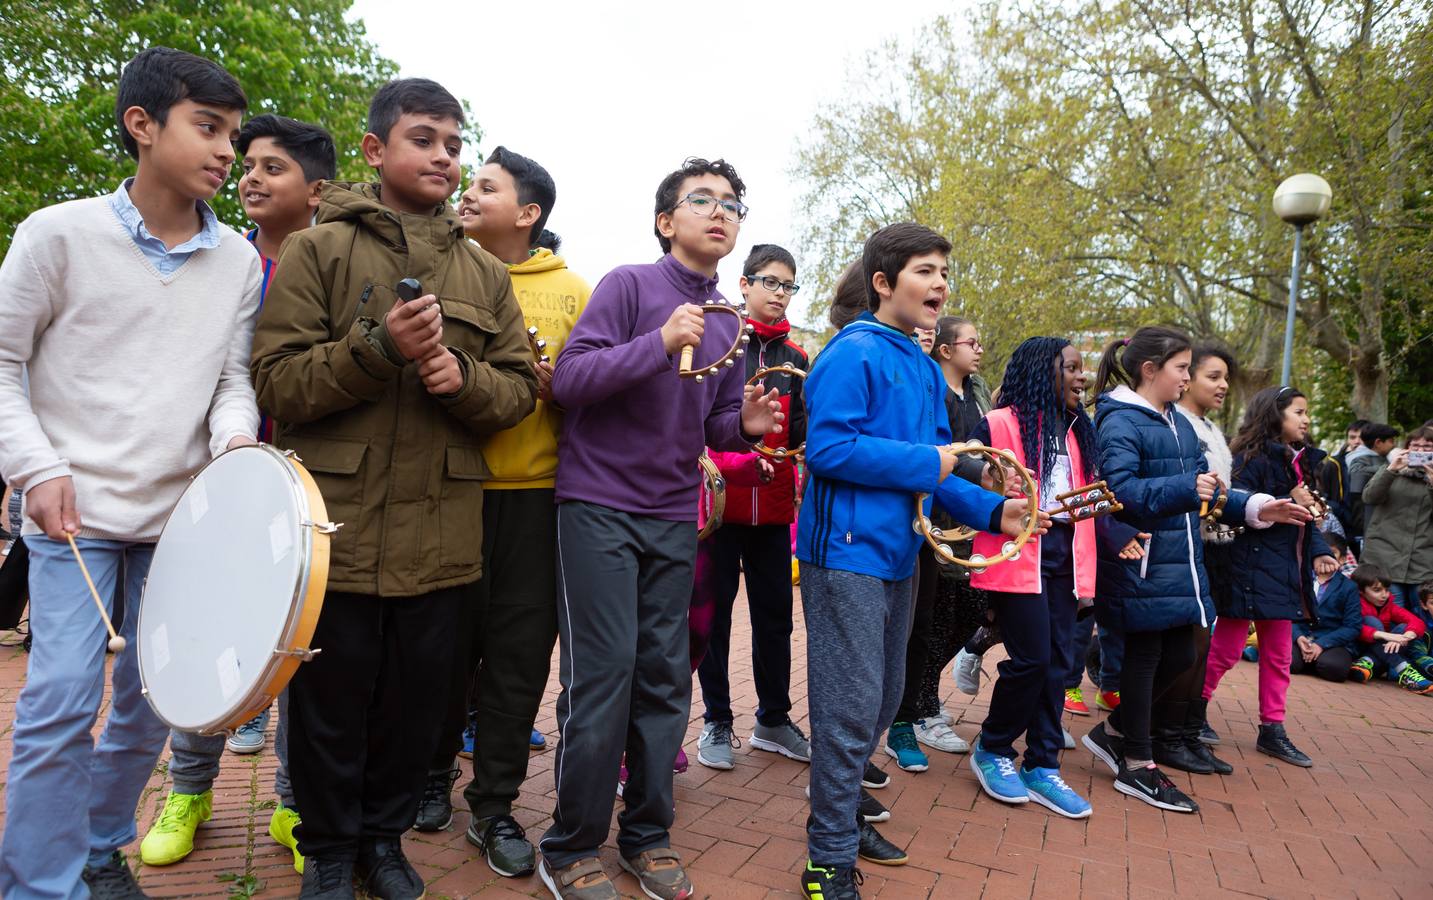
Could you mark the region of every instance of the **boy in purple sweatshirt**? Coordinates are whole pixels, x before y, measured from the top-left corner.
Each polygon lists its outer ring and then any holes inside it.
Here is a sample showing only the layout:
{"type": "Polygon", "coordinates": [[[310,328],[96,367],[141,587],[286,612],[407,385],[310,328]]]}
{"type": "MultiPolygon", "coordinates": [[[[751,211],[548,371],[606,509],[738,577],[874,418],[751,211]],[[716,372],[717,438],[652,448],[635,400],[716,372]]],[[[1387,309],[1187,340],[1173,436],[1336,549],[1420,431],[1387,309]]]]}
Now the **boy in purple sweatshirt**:
{"type": "Polygon", "coordinates": [[[679,378],[676,369],[682,347],[697,343],[696,363],[710,365],[730,348],[741,322],[734,316],[703,317],[700,305],[723,300],[717,290],[717,263],[732,251],[745,212],[743,181],[723,160],[690,159],[663,180],[656,193],[655,232],[665,254],[657,263],[619,267],[599,282],[556,364],[551,388],[554,401],[566,410],[556,481],[560,679],[554,823],[541,840],[540,877],[557,900],[602,900],[619,896],[598,860],[598,849],[607,838],[623,751],[629,772],[618,841],[622,867],[637,877],[648,896],[674,900],[691,896],[692,886],[668,840],[674,813],[672,763],[685,735],[692,695],[686,615],[693,584],[699,483],[697,461],[705,446],[743,451],[767,432],[779,431],[782,417],[775,390],[765,395],[744,387],[741,366],[700,381],[679,378]]]}

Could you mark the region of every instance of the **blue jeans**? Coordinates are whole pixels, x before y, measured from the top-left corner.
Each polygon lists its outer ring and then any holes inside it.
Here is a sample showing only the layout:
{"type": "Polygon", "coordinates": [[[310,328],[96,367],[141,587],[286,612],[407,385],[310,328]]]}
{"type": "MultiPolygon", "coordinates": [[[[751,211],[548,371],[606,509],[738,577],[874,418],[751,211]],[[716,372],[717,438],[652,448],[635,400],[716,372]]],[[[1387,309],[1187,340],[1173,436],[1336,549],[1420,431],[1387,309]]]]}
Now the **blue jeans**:
{"type": "Polygon", "coordinates": [[[1421,616],[1418,599],[1418,593],[1419,583],[1393,583],[1390,588],[1393,601],[1407,610],[1421,616]]]}
{"type": "Polygon", "coordinates": [[[849,867],[856,864],[858,843],[858,806],[862,773],[882,736],[892,723],[903,696],[906,651],[911,627],[914,577],[896,581],[803,563],[801,572],[808,666],[807,688],[812,747],[810,772],[811,812],[807,828],[809,858],[816,866],[849,867]]]}
{"type": "MultiPolygon", "coordinates": [[[[170,740],[171,758],[168,771],[172,781],[172,789],[179,794],[199,794],[211,789],[220,771],[226,738],[223,734],[210,736],[176,730],[172,732],[170,740]]],[[[297,809],[288,773],[287,739],[288,735],[288,692],[285,688],[278,697],[278,715],[273,746],[278,763],[274,780],[274,793],[282,805],[290,809],[297,809]]]]}
{"type": "Polygon", "coordinates": [[[136,639],[139,600],[154,552],[154,544],[85,539],[77,541],[101,598],[110,607],[122,571],[126,612],[122,632],[129,646],[114,657],[112,695],[107,721],[96,745],[90,737],[104,693],[106,632],[68,544],[41,536],[25,537],[30,553],[31,626],[34,637],[25,683],[16,702],[13,748],[6,788],[6,827],[0,847],[0,894],[10,898],[59,898],[81,900],[89,895],[80,878],[86,862],[99,863],[136,838],[135,813],[137,803],[163,749],[168,732],[141,694],[136,639]]]}
{"type": "MultiPolygon", "coordinates": [[[[1390,653],[1384,649],[1384,641],[1376,641],[1369,643],[1359,643],[1358,648],[1361,654],[1368,657],[1374,661],[1374,675],[1391,674],[1402,668],[1401,664],[1411,661],[1404,657],[1403,653],[1390,653]]],[[[1387,628],[1376,616],[1364,616],[1363,624],[1377,631],[1383,631],[1394,634],[1402,634],[1406,629],[1406,625],[1399,623],[1387,628]]],[[[1409,652],[1410,657],[1416,655],[1409,652]]]]}

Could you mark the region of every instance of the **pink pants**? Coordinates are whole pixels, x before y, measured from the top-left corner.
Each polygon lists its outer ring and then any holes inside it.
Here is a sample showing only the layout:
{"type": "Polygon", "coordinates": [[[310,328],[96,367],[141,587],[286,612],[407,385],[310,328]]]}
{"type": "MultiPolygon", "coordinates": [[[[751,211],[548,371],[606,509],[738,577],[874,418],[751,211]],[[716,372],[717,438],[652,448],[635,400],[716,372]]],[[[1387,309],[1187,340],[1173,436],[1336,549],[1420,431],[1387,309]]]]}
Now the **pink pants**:
{"type": "MultiPolygon", "coordinates": [[[[1292,622],[1287,620],[1253,620],[1258,639],[1259,663],[1259,702],[1261,722],[1265,725],[1284,722],[1292,656],[1292,622]]],[[[1211,638],[1203,695],[1205,701],[1211,698],[1224,674],[1236,664],[1246,644],[1250,620],[1221,617],[1217,619],[1211,638]]]]}

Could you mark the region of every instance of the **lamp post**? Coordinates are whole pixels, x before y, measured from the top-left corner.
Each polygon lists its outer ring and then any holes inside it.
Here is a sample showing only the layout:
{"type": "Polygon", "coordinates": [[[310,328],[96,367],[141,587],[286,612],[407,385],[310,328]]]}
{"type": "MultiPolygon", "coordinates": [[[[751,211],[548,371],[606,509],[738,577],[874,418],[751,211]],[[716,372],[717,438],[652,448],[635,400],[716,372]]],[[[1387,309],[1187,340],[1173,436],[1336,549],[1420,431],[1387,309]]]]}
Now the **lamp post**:
{"type": "Polygon", "coordinates": [[[1331,200],[1331,189],[1323,178],[1315,174],[1303,173],[1292,176],[1281,183],[1274,193],[1273,206],[1275,213],[1285,222],[1296,227],[1284,342],[1284,348],[1281,385],[1290,385],[1294,330],[1301,264],[1301,246],[1304,227],[1316,221],[1328,212],[1331,200]]]}

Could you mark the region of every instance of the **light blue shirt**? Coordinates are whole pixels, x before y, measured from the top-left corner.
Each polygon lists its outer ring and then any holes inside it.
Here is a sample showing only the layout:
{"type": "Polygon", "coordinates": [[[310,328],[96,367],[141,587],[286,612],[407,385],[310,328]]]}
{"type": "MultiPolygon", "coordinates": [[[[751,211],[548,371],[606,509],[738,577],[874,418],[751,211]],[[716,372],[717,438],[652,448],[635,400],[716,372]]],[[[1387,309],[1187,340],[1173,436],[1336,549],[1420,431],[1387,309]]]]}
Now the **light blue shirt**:
{"type": "Polygon", "coordinates": [[[196,206],[201,218],[201,229],[195,236],[171,249],[149,232],[140,213],[129,196],[129,189],[134,180],[131,176],[109,198],[109,204],[116,217],[145,257],[163,277],[167,277],[181,267],[196,250],[217,248],[220,244],[221,234],[219,220],[206,202],[196,200],[196,206]]]}

